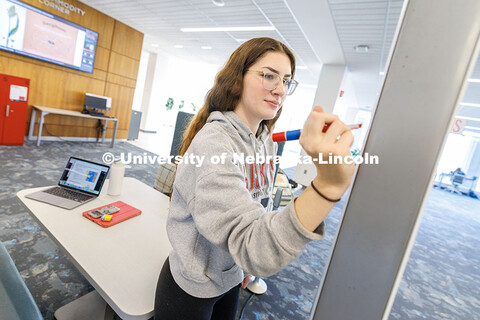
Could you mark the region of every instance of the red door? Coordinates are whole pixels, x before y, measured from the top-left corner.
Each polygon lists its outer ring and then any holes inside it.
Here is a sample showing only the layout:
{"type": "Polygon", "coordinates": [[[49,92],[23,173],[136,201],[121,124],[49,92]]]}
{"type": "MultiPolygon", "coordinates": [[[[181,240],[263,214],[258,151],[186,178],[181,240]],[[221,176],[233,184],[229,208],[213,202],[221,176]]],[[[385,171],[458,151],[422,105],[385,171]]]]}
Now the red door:
{"type": "Polygon", "coordinates": [[[26,131],[26,126],[28,103],[29,79],[0,74],[0,144],[7,145],[20,145],[24,144],[24,139],[26,131]]]}

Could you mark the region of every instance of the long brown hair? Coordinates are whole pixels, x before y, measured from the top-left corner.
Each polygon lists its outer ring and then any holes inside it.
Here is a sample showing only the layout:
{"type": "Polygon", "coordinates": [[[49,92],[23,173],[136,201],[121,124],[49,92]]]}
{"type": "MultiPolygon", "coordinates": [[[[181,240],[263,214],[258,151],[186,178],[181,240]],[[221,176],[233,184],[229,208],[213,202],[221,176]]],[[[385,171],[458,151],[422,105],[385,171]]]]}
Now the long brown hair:
{"type": "MultiPolygon", "coordinates": [[[[267,52],[278,52],[286,54],[290,61],[291,65],[292,78],[295,72],[295,57],[289,48],[282,43],[274,39],[266,37],[250,39],[238,47],[232,54],[223,69],[217,74],[214,85],[208,93],[206,97],[205,103],[191,122],[186,130],[184,134],[182,143],[180,148],[179,155],[183,156],[195,136],[205,124],[211,112],[216,111],[233,111],[240,100],[243,89],[243,79],[245,74],[252,64],[253,64],[267,52]]],[[[281,113],[282,109],[280,107],[275,118],[268,120],[263,120],[260,125],[266,124],[269,134],[281,113]]]]}

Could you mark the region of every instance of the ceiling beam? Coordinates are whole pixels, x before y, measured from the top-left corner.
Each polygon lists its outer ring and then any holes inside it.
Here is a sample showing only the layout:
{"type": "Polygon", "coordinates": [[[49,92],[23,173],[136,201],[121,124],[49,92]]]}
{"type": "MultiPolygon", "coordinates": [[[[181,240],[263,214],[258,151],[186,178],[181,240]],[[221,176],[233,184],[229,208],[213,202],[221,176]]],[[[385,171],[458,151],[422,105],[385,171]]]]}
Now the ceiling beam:
{"type": "Polygon", "coordinates": [[[306,0],[283,0],[290,10],[318,58],[324,64],[332,64],[345,65],[345,59],[342,48],[339,41],[335,26],[327,0],[310,1],[306,0]]]}

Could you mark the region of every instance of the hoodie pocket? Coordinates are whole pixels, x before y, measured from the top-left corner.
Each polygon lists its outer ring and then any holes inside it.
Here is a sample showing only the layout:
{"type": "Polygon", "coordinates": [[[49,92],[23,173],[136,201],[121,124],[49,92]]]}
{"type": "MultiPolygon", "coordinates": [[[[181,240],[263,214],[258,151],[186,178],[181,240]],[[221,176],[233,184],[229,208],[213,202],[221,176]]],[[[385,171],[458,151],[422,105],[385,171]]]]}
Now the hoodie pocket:
{"type": "Polygon", "coordinates": [[[197,283],[205,283],[211,281],[207,275],[208,271],[207,269],[209,256],[210,256],[210,247],[205,242],[207,241],[198,233],[195,243],[190,264],[188,268],[183,273],[184,277],[188,279],[197,283]]]}
{"type": "Polygon", "coordinates": [[[243,279],[243,272],[239,267],[239,266],[235,264],[234,266],[229,269],[222,272],[222,281],[223,287],[233,287],[239,284],[243,279]]]}

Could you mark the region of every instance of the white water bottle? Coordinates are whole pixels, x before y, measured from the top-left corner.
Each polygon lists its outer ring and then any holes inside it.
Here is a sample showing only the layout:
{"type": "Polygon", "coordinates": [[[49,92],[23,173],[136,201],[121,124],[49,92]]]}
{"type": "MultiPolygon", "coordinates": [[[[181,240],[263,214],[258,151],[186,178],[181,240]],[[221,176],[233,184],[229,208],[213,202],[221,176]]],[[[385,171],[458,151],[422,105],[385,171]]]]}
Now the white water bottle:
{"type": "Polygon", "coordinates": [[[110,176],[109,181],[108,194],[113,196],[120,195],[122,191],[124,174],[125,172],[125,165],[120,161],[115,161],[112,165],[110,169],[110,176]]]}

